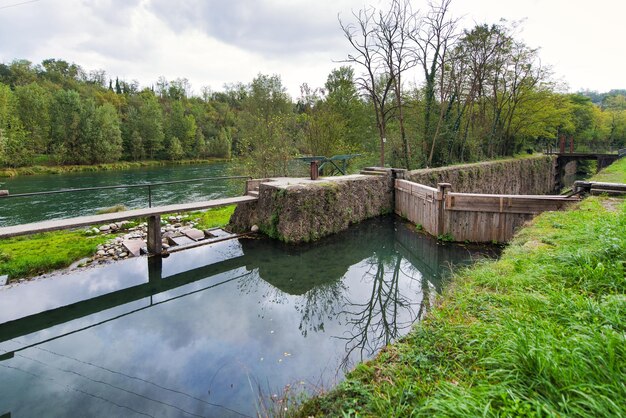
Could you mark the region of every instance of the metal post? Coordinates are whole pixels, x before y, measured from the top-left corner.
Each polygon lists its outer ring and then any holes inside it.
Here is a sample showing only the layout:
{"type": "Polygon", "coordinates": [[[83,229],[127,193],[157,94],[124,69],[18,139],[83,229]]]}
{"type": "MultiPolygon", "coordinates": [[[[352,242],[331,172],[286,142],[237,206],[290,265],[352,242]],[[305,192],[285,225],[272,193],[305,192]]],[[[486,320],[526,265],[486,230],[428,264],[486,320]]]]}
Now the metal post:
{"type": "Polygon", "coordinates": [[[153,207],[152,206],[151,189],[151,185],[148,185],[148,194],[149,204],[149,208],[153,207]]]}
{"type": "Polygon", "coordinates": [[[160,254],[162,251],[161,221],[160,215],[152,215],[148,217],[147,245],[147,247],[149,254],[160,254]]]}
{"type": "Polygon", "coordinates": [[[317,180],[319,176],[319,161],[315,160],[316,161],[311,161],[310,166],[310,176],[311,180],[317,180]]]}

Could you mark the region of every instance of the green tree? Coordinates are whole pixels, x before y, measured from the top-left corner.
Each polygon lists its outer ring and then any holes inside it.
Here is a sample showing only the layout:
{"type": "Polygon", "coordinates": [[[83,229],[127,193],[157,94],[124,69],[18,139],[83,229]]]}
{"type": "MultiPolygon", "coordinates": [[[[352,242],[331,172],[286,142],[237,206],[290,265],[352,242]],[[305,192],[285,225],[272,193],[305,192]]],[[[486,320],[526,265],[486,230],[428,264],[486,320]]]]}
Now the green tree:
{"type": "Polygon", "coordinates": [[[180,141],[177,137],[173,137],[170,141],[169,145],[166,151],[169,160],[181,160],[184,155],[184,151],[180,141]]]}
{"type": "Polygon", "coordinates": [[[344,145],[348,148],[340,152],[354,152],[364,150],[374,150],[376,146],[375,139],[375,134],[372,129],[374,125],[369,115],[370,111],[359,95],[357,89],[354,79],[354,70],[346,65],[331,71],[325,84],[326,96],[325,101],[328,107],[336,114],[340,114],[345,126],[343,135],[344,145]]]}
{"type": "Polygon", "coordinates": [[[17,100],[17,113],[25,129],[30,135],[33,146],[33,152],[42,154],[47,152],[49,143],[50,117],[49,110],[52,99],[52,97],[48,90],[36,83],[31,83],[26,85],[16,87],[14,92],[17,100]]]}
{"type": "Polygon", "coordinates": [[[139,96],[141,105],[140,104],[138,115],[138,125],[137,130],[141,135],[143,142],[146,156],[153,160],[163,148],[164,135],[163,124],[163,114],[162,109],[154,93],[148,90],[144,90],[139,96]]]}
{"type": "Polygon", "coordinates": [[[221,128],[217,136],[207,142],[207,149],[208,155],[216,157],[225,158],[231,158],[232,143],[232,139],[231,132],[232,128],[221,128]]]}
{"type": "Polygon", "coordinates": [[[143,143],[143,139],[140,133],[136,130],[132,131],[132,132],[128,146],[128,154],[132,160],[137,161],[142,160],[145,156],[143,143]]]}
{"type": "Polygon", "coordinates": [[[196,141],[196,134],[197,126],[193,115],[186,115],[182,101],[177,100],[172,103],[170,117],[169,116],[168,143],[171,143],[172,138],[177,138],[180,142],[185,156],[189,157],[193,157],[194,144],[196,141]]]}
{"type": "Polygon", "coordinates": [[[96,108],[87,141],[90,149],[90,163],[106,163],[118,161],[121,157],[122,153],[122,141],[120,123],[117,113],[113,105],[107,103],[96,108]]]}
{"type": "Polygon", "coordinates": [[[248,87],[246,97],[243,102],[238,124],[239,136],[238,151],[245,161],[250,173],[266,176],[273,175],[287,175],[287,167],[289,160],[295,155],[295,146],[293,136],[295,129],[295,116],[293,112],[293,105],[283,85],[279,76],[268,76],[259,74],[248,87]]]}
{"type": "Polygon", "coordinates": [[[17,116],[16,107],[16,100],[14,95],[9,86],[4,84],[0,83],[0,164],[11,167],[18,167],[32,163],[32,149],[27,138],[26,132],[17,116]]]}
{"type": "Polygon", "coordinates": [[[88,148],[83,140],[83,133],[85,129],[85,125],[89,124],[91,115],[90,109],[84,110],[80,96],[76,91],[70,90],[60,90],[55,93],[50,109],[51,125],[51,141],[50,152],[53,157],[58,163],[67,164],[72,164],[83,163],[87,161],[89,153],[88,148]]]}

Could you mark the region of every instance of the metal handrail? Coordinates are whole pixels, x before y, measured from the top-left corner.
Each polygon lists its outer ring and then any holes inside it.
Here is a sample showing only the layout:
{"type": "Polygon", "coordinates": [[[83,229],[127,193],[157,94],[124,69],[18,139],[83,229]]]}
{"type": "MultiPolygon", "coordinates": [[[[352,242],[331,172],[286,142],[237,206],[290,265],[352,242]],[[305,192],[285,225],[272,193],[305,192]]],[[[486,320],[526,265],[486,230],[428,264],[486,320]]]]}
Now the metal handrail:
{"type": "Polygon", "coordinates": [[[126,188],[148,188],[148,199],[149,207],[152,207],[152,187],[155,186],[185,183],[203,181],[226,180],[246,179],[247,181],[253,177],[247,176],[224,176],[222,177],[215,177],[178,180],[165,182],[147,183],[127,185],[105,186],[69,189],[64,189],[48,191],[14,194],[0,195],[0,199],[23,197],[28,197],[54,194],[78,192],[115,189],[126,188]]]}

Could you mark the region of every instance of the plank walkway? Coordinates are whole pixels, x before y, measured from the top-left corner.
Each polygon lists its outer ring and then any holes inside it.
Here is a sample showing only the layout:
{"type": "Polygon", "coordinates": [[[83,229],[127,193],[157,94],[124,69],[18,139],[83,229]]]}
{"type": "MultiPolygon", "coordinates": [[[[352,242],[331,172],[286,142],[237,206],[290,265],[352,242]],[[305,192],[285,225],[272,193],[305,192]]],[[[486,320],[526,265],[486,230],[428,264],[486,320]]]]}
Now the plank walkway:
{"type": "Polygon", "coordinates": [[[5,227],[0,228],[0,238],[6,238],[32,234],[108,223],[139,218],[155,216],[172,213],[200,210],[237,204],[255,202],[259,197],[246,195],[237,197],[212,200],[183,204],[178,204],[131,210],[113,213],[39,222],[5,227]]]}

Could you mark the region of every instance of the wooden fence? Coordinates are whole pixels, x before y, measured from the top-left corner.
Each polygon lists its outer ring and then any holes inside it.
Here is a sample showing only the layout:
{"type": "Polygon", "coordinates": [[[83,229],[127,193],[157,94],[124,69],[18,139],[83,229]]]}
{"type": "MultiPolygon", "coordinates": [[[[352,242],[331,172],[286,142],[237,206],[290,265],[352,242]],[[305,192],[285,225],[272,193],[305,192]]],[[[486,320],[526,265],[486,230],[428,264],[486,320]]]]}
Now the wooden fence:
{"type": "Polygon", "coordinates": [[[435,236],[439,235],[439,223],[440,219],[439,215],[442,196],[438,189],[405,180],[395,179],[395,212],[399,215],[422,227],[428,233],[435,236]]]}
{"type": "Polygon", "coordinates": [[[440,184],[437,189],[404,180],[396,180],[396,213],[421,226],[427,232],[436,236],[445,236],[455,241],[488,242],[506,242],[512,237],[516,229],[541,212],[561,210],[573,202],[580,201],[577,197],[522,195],[504,195],[459,193],[449,192],[450,184],[440,184]]]}

